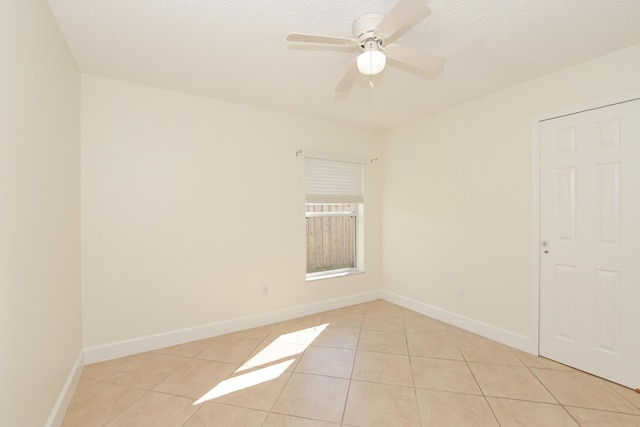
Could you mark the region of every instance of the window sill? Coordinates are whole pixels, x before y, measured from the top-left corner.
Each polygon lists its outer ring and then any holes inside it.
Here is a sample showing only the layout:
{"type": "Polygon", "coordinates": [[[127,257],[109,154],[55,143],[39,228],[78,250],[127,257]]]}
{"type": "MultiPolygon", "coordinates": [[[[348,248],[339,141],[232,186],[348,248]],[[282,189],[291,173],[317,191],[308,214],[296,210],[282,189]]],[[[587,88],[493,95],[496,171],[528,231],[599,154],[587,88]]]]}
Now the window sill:
{"type": "Polygon", "coordinates": [[[307,274],[306,279],[307,282],[326,279],[341,277],[360,274],[365,272],[357,269],[346,269],[344,270],[336,270],[324,272],[314,273],[307,274]]]}

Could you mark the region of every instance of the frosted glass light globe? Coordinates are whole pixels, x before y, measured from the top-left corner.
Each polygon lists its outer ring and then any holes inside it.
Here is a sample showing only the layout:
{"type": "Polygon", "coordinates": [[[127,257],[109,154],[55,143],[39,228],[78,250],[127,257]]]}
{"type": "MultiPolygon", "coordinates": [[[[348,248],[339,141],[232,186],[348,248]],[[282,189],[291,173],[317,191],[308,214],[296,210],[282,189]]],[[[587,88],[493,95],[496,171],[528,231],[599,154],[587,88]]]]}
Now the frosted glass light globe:
{"type": "Polygon", "coordinates": [[[367,75],[374,75],[380,73],[384,68],[386,64],[386,57],[384,53],[376,49],[370,49],[372,48],[366,50],[358,56],[357,61],[357,66],[360,73],[367,75]]]}

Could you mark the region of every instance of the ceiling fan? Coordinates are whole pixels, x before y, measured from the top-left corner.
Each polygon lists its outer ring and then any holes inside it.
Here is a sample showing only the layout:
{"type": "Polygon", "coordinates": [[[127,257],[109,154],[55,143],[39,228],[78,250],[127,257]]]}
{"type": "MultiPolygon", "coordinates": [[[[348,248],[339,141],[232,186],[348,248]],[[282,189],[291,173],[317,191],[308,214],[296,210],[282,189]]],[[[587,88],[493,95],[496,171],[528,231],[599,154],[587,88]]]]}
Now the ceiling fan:
{"type": "MultiPolygon", "coordinates": [[[[362,51],[358,57],[353,60],[342,79],[336,87],[335,92],[343,92],[349,89],[359,73],[371,76],[380,73],[385,67],[387,58],[412,66],[425,71],[434,76],[442,71],[444,64],[444,58],[431,54],[414,50],[404,46],[393,44],[385,46],[385,41],[391,37],[413,17],[428,4],[430,0],[400,0],[387,15],[380,13],[368,13],[355,20],[352,25],[353,39],[298,33],[292,33],[287,37],[287,41],[316,43],[359,47],[362,51]]],[[[369,84],[373,87],[372,79],[369,84]]]]}

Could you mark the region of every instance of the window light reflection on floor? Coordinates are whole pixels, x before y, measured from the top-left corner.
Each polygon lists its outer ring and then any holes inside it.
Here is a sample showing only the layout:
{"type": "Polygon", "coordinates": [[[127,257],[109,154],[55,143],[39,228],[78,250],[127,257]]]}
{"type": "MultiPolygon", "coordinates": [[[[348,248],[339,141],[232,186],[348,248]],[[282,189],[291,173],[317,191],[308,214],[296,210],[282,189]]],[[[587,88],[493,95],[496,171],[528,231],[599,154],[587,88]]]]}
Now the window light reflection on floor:
{"type": "Polygon", "coordinates": [[[245,371],[251,370],[240,375],[226,379],[218,384],[194,403],[194,406],[210,400],[278,378],[295,360],[294,356],[302,353],[324,330],[329,323],[281,335],[234,372],[234,374],[245,371]],[[282,362],[278,362],[284,359],[289,359],[282,362]]]}

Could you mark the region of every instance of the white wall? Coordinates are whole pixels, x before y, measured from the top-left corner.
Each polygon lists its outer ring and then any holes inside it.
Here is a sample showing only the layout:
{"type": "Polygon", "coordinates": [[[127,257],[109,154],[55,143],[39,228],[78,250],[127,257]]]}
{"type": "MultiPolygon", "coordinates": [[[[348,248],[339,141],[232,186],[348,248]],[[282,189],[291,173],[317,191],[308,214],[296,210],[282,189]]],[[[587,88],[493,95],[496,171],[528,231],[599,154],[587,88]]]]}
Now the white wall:
{"type": "Polygon", "coordinates": [[[530,336],[531,232],[531,121],[533,116],[559,108],[640,88],[640,44],[627,49],[454,107],[393,130],[387,134],[384,154],[382,255],[384,288],[422,303],[526,336],[530,336]],[[463,297],[454,296],[454,286],[463,286],[463,297]]]}
{"type": "Polygon", "coordinates": [[[46,3],[40,0],[2,2],[0,9],[0,94],[0,279],[0,426],[44,426],[81,352],[80,247],[80,165],[80,75],[46,3]]]}
{"type": "Polygon", "coordinates": [[[305,304],[374,290],[380,287],[379,216],[380,212],[379,177],[382,168],[370,164],[365,168],[366,206],[366,274],[305,283],[304,158],[294,155],[300,149],[360,155],[369,158],[379,156],[380,135],[351,127],[87,75],[82,76],[82,270],[85,346],[92,347],[294,306],[298,295],[305,304]],[[270,294],[263,297],[260,293],[262,284],[270,285],[270,294]]]}

